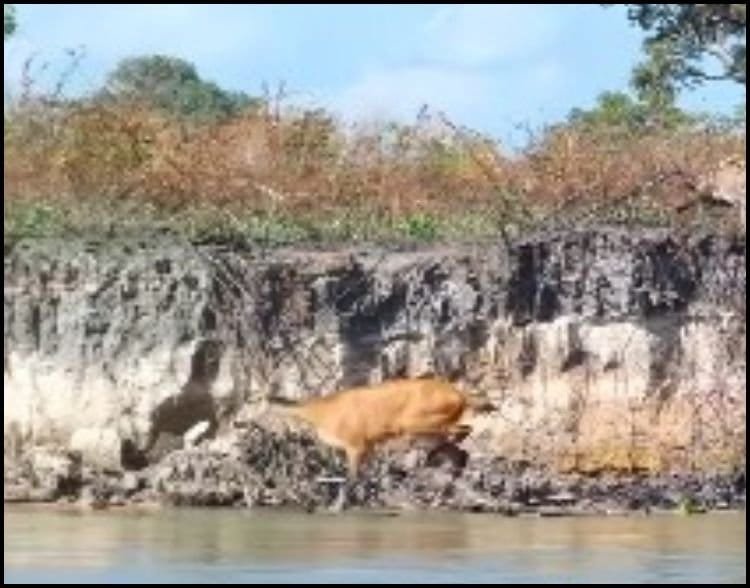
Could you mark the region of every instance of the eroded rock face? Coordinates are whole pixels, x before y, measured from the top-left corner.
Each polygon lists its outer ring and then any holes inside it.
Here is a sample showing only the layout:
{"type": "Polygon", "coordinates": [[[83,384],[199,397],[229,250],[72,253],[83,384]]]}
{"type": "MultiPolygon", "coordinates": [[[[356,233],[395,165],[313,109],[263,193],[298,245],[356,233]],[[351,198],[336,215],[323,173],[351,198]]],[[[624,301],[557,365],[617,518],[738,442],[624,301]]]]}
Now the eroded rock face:
{"type": "Polygon", "coordinates": [[[500,410],[474,423],[495,457],[545,464],[567,471],[708,469],[744,467],[745,401],[745,240],[706,236],[683,239],[669,232],[602,229],[537,235],[514,243],[509,250],[499,242],[396,250],[379,248],[245,250],[154,241],[20,243],[5,252],[4,309],[4,430],[6,454],[22,456],[33,447],[79,451],[86,466],[137,470],[203,446],[237,417],[251,412],[266,393],[303,398],[386,378],[437,373],[455,378],[460,386],[487,395],[500,410]],[[201,423],[201,440],[194,440],[189,432],[201,423]]]}
{"type": "MultiPolygon", "coordinates": [[[[346,472],[344,457],[319,442],[311,431],[275,426],[261,420],[200,446],[174,450],[157,463],[137,472],[104,471],[81,465],[74,455],[29,455],[14,469],[6,470],[6,500],[72,501],[80,505],[97,508],[127,504],[156,503],[183,506],[217,506],[247,508],[278,507],[316,511],[329,509],[336,501],[340,481],[346,472]],[[15,473],[9,485],[8,471],[15,473]]],[[[494,454],[490,447],[476,441],[440,457],[428,446],[412,446],[400,443],[377,450],[366,463],[360,476],[346,488],[346,508],[405,510],[437,509],[505,514],[537,513],[543,515],[603,514],[654,509],[673,509],[687,505],[697,509],[745,508],[745,473],[739,470],[710,476],[696,473],[645,476],[637,473],[590,476],[558,473],[527,461],[509,460],[494,454]]]]}
{"type": "Polygon", "coordinates": [[[216,421],[217,404],[233,393],[233,379],[219,369],[223,350],[210,309],[211,277],[204,262],[171,243],[149,246],[136,242],[107,244],[34,242],[6,252],[4,292],[5,346],[4,377],[4,433],[16,445],[73,446],[101,465],[120,465],[121,444],[127,440],[142,449],[151,446],[160,432],[181,434],[199,420],[216,421]]]}

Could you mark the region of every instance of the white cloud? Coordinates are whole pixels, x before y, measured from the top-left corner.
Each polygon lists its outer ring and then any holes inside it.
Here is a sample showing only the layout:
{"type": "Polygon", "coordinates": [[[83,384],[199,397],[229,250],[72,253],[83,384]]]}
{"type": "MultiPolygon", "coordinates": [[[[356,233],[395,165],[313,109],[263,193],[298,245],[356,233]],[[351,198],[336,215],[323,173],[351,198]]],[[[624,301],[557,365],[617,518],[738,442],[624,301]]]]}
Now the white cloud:
{"type": "Polygon", "coordinates": [[[352,118],[384,118],[404,120],[413,120],[420,108],[426,104],[433,108],[450,112],[465,112],[482,101],[491,93],[492,81],[484,75],[454,69],[434,67],[404,67],[387,70],[381,69],[369,72],[345,90],[334,100],[340,111],[345,115],[352,118]]]}
{"type": "Polygon", "coordinates": [[[426,58],[467,66],[482,66],[497,62],[533,56],[554,41],[563,22],[554,8],[547,5],[522,5],[504,4],[500,5],[448,5],[440,7],[426,25],[422,50],[426,58]]]}
{"type": "Polygon", "coordinates": [[[500,113],[507,117],[515,117],[519,111],[549,102],[550,96],[565,83],[563,66],[549,51],[559,36],[565,21],[559,8],[541,5],[445,5],[435,8],[423,26],[417,29],[413,45],[412,64],[416,58],[418,65],[406,65],[402,62],[369,68],[330,102],[349,119],[370,118],[412,121],[423,104],[442,111],[457,122],[480,128],[500,113]]]}
{"type": "Polygon", "coordinates": [[[421,107],[426,104],[434,111],[441,111],[457,123],[493,131],[515,119],[521,120],[531,112],[542,108],[565,83],[563,67],[554,60],[545,60],[536,64],[502,72],[439,66],[428,66],[372,69],[328,102],[349,120],[398,120],[404,122],[413,122],[421,107]],[[497,125],[487,125],[488,120],[495,120],[497,125]],[[498,119],[501,113],[507,120],[498,119]]]}

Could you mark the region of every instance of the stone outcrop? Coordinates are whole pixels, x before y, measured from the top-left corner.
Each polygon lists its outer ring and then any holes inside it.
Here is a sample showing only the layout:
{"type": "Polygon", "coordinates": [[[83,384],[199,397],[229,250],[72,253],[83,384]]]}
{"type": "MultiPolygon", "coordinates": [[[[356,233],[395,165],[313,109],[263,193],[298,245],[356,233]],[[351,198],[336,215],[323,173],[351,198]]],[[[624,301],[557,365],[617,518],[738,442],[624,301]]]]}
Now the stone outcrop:
{"type": "Polygon", "coordinates": [[[651,473],[745,471],[745,333],[746,249],[744,237],[682,236],[670,231],[602,229],[540,233],[507,245],[501,242],[401,247],[243,249],[229,246],[188,244],[164,239],[16,243],[4,251],[4,434],[6,465],[40,451],[72,452],[98,471],[143,471],[184,451],[194,451],[233,435],[232,422],[252,420],[265,394],[303,398],[389,377],[441,374],[491,399],[499,411],[476,421],[476,433],[465,442],[484,458],[534,463],[558,472],[646,471],[651,473]]]}

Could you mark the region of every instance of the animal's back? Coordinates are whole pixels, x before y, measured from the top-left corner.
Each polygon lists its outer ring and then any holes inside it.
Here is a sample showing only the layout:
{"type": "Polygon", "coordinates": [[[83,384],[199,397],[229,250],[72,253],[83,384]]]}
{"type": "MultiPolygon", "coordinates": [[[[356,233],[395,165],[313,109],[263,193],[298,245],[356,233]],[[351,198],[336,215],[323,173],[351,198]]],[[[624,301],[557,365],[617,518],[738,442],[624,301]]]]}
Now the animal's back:
{"type": "Polygon", "coordinates": [[[454,424],[464,412],[467,403],[465,397],[449,383],[438,379],[400,379],[372,386],[360,387],[336,393],[310,401],[300,409],[300,415],[313,423],[330,442],[342,441],[349,444],[367,445],[405,434],[416,434],[433,432],[454,424]]]}

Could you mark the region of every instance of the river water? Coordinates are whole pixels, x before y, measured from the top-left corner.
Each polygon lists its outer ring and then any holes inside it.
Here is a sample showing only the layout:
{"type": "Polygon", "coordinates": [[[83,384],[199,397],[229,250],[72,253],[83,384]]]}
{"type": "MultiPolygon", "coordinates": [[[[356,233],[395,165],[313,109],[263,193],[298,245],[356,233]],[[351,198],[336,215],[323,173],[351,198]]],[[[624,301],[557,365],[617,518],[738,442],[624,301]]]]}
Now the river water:
{"type": "Polygon", "coordinates": [[[722,513],[694,516],[663,515],[626,517],[536,518],[477,515],[411,513],[394,516],[372,514],[317,515],[212,509],[179,509],[150,512],[71,512],[33,507],[6,506],[4,510],[4,583],[34,582],[111,583],[162,582],[216,583],[408,583],[613,582],[746,583],[745,513],[722,513]]]}

